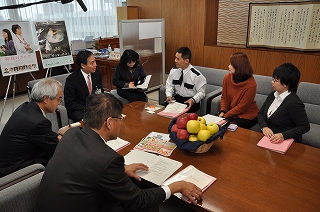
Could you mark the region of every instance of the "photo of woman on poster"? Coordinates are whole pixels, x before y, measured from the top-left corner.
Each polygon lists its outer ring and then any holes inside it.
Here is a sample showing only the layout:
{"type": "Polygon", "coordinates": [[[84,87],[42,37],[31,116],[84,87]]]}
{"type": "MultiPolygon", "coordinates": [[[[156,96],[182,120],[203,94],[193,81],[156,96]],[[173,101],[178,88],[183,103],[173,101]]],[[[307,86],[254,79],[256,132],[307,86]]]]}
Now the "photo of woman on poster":
{"type": "Polygon", "coordinates": [[[14,55],[18,54],[16,52],[16,50],[14,44],[14,42],[12,38],[11,32],[7,29],[3,29],[2,31],[2,35],[5,41],[5,45],[3,45],[2,44],[1,49],[5,54],[5,56],[14,55]]]}
{"type": "Polygon", "coordinates": [[[22,35],[22,30],[20,26],[21,25],[15,24],[13,25],[12,26],[12,31],[14,34],[13,38],[15,47],[16,47],[17,52],[18,56],[20,54],[32,53],[33,51],[30,45],[24,38],[22,35]]]}

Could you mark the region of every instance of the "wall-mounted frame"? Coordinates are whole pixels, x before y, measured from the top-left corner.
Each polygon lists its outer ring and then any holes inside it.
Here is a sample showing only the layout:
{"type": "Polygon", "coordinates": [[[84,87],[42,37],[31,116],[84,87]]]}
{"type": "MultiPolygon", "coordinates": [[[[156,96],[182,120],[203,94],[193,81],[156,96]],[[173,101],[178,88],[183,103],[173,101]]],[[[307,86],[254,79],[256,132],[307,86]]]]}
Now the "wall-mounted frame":
{"type": "Polygon", "coordinates": [[[303,51],[320,51],[320,2],[281,2],[277,3],[250,3],[249,6],[248,25],[246,47],[264,47],[278,49],[289,49],[303,51]]]}

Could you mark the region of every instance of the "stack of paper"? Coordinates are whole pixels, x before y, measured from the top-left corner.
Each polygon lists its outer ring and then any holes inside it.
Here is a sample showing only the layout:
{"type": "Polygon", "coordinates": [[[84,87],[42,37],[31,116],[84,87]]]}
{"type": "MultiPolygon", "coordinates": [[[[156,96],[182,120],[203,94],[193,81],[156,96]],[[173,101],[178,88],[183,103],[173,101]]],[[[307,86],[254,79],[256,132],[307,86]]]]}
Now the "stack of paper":
{"type": "Polygon", "coordinates": [[[134,163],[142,163],[148,166],[150,170],[146,171],[139,171],[138,170],[137,175],[144,179],[157,185],[160,185],[173,174],[176,170],[182,166],[182,163],[178,161],[173,160],[169,158],[142,151],[137,150],[133,150],[124,156],[126,166],[127,165],[134,163]]]}
{"type": "Polygon", "coordinates": [[[284,154],[285,154],[293,142],[294,140],[293,138],[284,140],[283,142],[277,143],[272,143],[268,137],[264,136],[257,144],[259,146],[270,150],[284,154]]]}
{"type": "MultiPolygon", "coordinates": [[[[194,184],[197,186],[204,192],[212,183],[216,181],[216,178],[205,173],[199,170],[190,164],[189,166],[184,169],[164,182],[163,185],[168,185],[174,182],[183,180],[194,184]]],[[[187,197],[183,196],[181,193],[175,193],[174,195],[183,200],[186,201],[190,202],[187,197]]]]}
{"type": "Polygon", "coordinates": [[[156,113],[160,116],[168,117],[169,118],[175,118],[188,111],[187,106],[188,105],[177,102],[172,102],[174,103],[169,103],[164,110],[158,113],[156,113]]]}

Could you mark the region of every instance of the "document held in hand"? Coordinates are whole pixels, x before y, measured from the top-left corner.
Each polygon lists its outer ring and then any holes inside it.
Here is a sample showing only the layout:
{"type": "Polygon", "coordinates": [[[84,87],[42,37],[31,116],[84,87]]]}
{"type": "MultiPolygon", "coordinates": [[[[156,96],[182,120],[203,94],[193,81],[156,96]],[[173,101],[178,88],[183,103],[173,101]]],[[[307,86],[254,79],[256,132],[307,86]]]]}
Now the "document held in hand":
{"type": "MultiPolygon", "coordinates": [[[[200,188],[203,192],[214,182],[216,181],[216,178],[205,173],[199,170],[190,164],[189,166],[184,169],[178,173],[171,177],[162,184],[164,185],[168,185],[174,182],[183,180],[194,184],[200,188]]],[[[181,199],[190,203],[191,203],[188,199],[188,198],[184,196],[180,193],[175,193],[174,195],[181,199]]]]}
{"type": "Polygon", "coordinates": [[[148,166],[149,167],[149,171],[137,171],[137,175],[144,179],[157,185],[160,185],[173,174],[176,170],[182,166],[182,163],[178,161],[159,155],[154,154],[139,150],[133,150],[128,153],[128,154],[124,156],[126,166],[127,165],[134,163],[142,163],[148,166]]]}
{"type": "Polygon", "coordinates": [[[270,150],[284,154],[285,154],[293,142],[294,140],[293,138],[284,140],[283,142],[277,143],[272,143],[268,137],[264,136],[257,144],[259,146],[270,150]]]}
{"type": "Polygon", "coordinates": [[[130,87],[126,88],[121,88],[124,89],[138,89],[147,90],[149,85],[149,83],[151,79],[151,76],[153,75],[147,75],[144,82],[140,85],[137,85],[137,86],[133,88],[128,88],[130,87]]]}

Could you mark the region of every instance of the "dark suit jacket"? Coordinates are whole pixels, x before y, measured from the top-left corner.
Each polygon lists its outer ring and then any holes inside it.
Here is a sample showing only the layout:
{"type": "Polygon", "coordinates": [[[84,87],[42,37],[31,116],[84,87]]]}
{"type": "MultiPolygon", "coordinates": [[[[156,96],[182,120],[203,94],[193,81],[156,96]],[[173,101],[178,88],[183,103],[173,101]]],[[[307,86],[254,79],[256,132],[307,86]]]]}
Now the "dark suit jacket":
{"type": "Polygon", "coordinates": [[[0,141],[0,177],[8,174],[35,163],[42,163],[45,167],[52,156],[58,142],[57,135],[58,134],[52,131],[52,124],[48,119],[44,117],[42,112],[38,105],[34,102],[27,103],[27,102],[19,106],[14,112],[6,124],[1,134],[0,141]]]}
{"type": "Polygon", "coordinates": [[[59,143],[53,157],[48,164],[40,185],[35,211],[44,211],[48,212],[55,211],[78,211],[85,211],[83,212],[95,211],[99,212],[104,211],[117,211],[120,204],[122,207],[122,211],[136,210],[152,207],[158,205],[165,199],[165,191],[160,187],[152,188],[144,190],[140,190],[124,172],[124,158],[106,145],[101,137],[91,129],[84,127],[83,129],[79,128],[74,128],[67,131],[59,143]]]}
{"type": "Polygon", "coordinates": [[[265,127],[269,127],[274,133],[282,133],[285,139],[294,138],[294,141],[301,142],[302,140],[302,135],[310,130],[310,125],[305,111],[305,107],[303,103],[299,98],[296,93],[291,92],[284,100],[275,112],[271,115],[269,119],[267,117],[267,113],[270,106],[275,99],[273,91],[268,96],[266,100],[260,110],[258,114],[258,122],[261,128],[265,127]]]}
{"type": "MultiPolygon", "coordinates": [[[[78,69],[67,77],[64,89],[64,98],[65,104],[69,118],[76,122],[77,121],[81,120],[83,117],[84,110],[86,103],[86,98],[89,94],[88,88],[86,82],[80,69],[78,69]]],[[[96,72],[91,74],[92,86],[92,93],[94,93],[97,89],[101,89],[101,92],[104,92],[102,86],[102,77],[101,73],[99,69],[97,69],[96,72]]]]}

